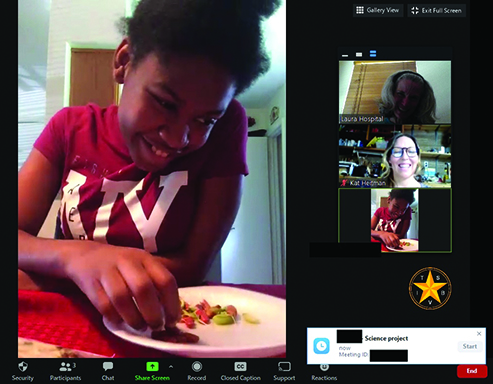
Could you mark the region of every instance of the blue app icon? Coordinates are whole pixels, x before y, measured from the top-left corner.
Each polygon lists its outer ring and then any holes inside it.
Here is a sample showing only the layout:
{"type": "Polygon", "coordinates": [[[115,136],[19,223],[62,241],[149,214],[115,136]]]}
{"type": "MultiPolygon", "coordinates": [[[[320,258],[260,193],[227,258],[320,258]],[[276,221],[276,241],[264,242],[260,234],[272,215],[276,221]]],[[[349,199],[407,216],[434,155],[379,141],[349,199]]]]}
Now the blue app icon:
{"type": "Polygon", "coordinates": [[[329,352],[330,348],[330,344],[329,339],[325,338],[316,338],[315,337],[313,346],[314,352],[314,353],[319,354],[326,354],[329,352]]]}

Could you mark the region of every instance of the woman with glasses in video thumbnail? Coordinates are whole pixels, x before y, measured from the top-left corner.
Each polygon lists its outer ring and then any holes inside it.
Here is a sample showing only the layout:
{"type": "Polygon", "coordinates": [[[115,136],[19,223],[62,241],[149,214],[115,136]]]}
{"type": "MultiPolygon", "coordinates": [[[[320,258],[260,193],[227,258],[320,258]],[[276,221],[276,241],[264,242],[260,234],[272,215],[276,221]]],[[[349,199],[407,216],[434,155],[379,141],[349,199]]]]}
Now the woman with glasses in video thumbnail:
{"type": "Polygon", "coordinates": [[[385,169],[381,176],[386,180],[386,185],[392,187],[428,187],[415,179],[415,175],[421,169],[420,154],[420,150],[416,139],[412,136],[403,133],[399,133],[392,138],[388,143],[385,151],[383,155],[383,162],[385,169]]]}
{"type": "Polygon", "coordinates": [[[381,97],[378,101],[380,115],[384,115],[386,123],[405,124],[429,124],[435,122],[436,101],[433,90],[429,83],[419,74],[415,72],[406,70],[404,71],[399,71],[389,76],[383,86],[381,93],[381,97]]]}

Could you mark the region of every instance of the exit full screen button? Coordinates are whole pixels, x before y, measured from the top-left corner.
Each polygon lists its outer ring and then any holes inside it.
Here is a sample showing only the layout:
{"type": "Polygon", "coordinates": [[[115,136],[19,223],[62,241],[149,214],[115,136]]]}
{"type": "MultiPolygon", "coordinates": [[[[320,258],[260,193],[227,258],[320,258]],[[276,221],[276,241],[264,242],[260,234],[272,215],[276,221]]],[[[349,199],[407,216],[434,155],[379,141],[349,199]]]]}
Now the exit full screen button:
{"type": "Polygon", "coordinates": [[[410,17],[466,17],[466,4],[408,4],[407,9],[407,16],[410,17]]]}

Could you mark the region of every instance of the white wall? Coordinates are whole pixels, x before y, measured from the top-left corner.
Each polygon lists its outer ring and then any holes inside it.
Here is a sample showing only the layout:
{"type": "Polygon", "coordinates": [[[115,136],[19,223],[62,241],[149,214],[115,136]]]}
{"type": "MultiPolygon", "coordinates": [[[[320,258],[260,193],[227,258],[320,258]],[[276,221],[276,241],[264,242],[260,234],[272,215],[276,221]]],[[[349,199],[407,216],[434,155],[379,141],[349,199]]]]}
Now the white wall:
{"type": "MultiPolygon", "coordinates": [[[[264,137],[249,137],[247,149],[247,161],[251,173],[245,178],[245,188],[239,213],[234,225],[235,229],[231,231],[221,251],[221,281],[225,283],[246,283],[273,284],[273,266],[271,243],[270,199],[268,181],[268,157],[267,140],[276,140],[264,137]]],[[[266,129],[268,136],[280,127],[283,146],[283,175],[286,175],[285,164],[286,110],[286,87],[284,83],[278,90],[265,108],[250,108],[246,109],[247,116],[255,118],[256,124],[248,129],[250,130],[266,129]],[[272,125],[270,121],[270,113],[273,106],[279,107],[279,117],[272,125]]],[[[285,176],[283,180],[284,187],[283,202],[285,213],[285,176]]],[[[282,262],[285,269],[286,260],[282,262]]]]}
{"type": "MultiPolygon", "coordinates": [[[[266,135],[269,136],[278,126],[281,123],[282,119],[286,119],[286,83],[279,87],[274,95],[267,105],[263,108],[246,108],[246,112],[248,116],[255,118],[256,122],[255,126],[250,127],[249,130],[265,129],[267,131],[266,135]],[[273,107],[279,107],[279,118],[271,125],[270,118],[271,111],[273,107]]],[[[282,133],[283,134],[287,133],[284,130],[282,133]]]]}
{"type": "Polygon", "coordinates": [[[286,115],[287,117],[286,108],[286,83],[284,83],[278,90],[265,108],[261,109],[253,109],[251,108],[246,110],[247,115],[256,118],[256,125],[249,128],[249,130],[266,129],[267,131],[266,136],[272,135],[275,130],[281,127],[282,143],[282,151],[283,167],[282,171],[283,175],[283,193],[284,199],[283,204],[284,208],[284,212],[286,212],[286,148],[287,133],[286,124],[286,115]],[[270,114],[273,107],[279,107],[279,118],[271,124],[270,121],[270,114]]]}
{"type": "Polygon", "coordinates": [[[31,151],[32,145],[44,127],[46,100],[45,96],[47,57],[47,47],[49,24],[49,0],[38,0],[33,2],[19,1],[18,6],[18,168],[20,168],[31,151]]]}
{"type": "MultiPolygon", "coordinates": [[[[279,125],[282,119],[286,119],[286,83],[284,83],[278,90],[273,97],[267,107],[266,115],[268,124],[267,135],[279,125]],[[270,114],[273,107],[279,107],[279,119],[272,123],[271,125],[270,120],[270,114]]],[[[286,131],[282,131],[283,137],[285,137],[286,131]]]]}
{"type": "Polygon", "coordinates": [[[67,43],[79,47],[110,48],[115,49],[121,41],[121,37],[116,27],[116,22],[124,16],[127,4],[125,0],[52,0],[51,4],[48,49],[47,76],[46,81],[46,122],[59,110],[64,107],[65,76],[67,60],[66,48],[67,43]]]}
{"type": "Polygon", "coordinates": [[[354,67],[354,61],[339,61],[339,113],[342,114],[343,112],[346,99],[354,67]]]}
{"type": "Polygon", "coordinates": [[[267,130],[269,127],[268,113],[267,108],[247,108],[246,110],[247,116],[252,117],[255,119],[256,123],[254,126],[248,128],[249,131],[252,131],[264,129],[267,130]]]}
{"type": "Polygon", "coordinates": [[[434,92],[437,103],[437,109],[436,111],[437,119],[436,123],[451,123],[451,61],[417,61],[416,64],[417,70],[430,84],[434,92]]]}
{"type": "Polygon", "coordinates": [[[221,250],[221,278],[223,283],[272,284],[272,264],[269,199],[267,141],[267,137],[249,137],[247,145],[247,161],[250,172],[244,181],[242,201],[232,229],[221,250]]]}

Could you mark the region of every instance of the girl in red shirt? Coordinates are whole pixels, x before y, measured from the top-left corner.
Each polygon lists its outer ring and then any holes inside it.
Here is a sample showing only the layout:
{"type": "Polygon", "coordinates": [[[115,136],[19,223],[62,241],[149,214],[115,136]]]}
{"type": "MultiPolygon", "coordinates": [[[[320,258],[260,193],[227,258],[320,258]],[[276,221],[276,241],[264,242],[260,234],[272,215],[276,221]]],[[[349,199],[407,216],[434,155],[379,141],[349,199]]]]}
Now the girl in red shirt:
{"type": "Polygon", "coordinates": [[[371,236],[376,239],[381,241],[387,246],[395,248],[399,246],[400,239],[405,238],[410,225],[411,217],[411,210],[410,205],[415,201],[413,189],[392,189],[388,198],[388,207],[381,207],[376,210],[371,220],[371,236]]]}

